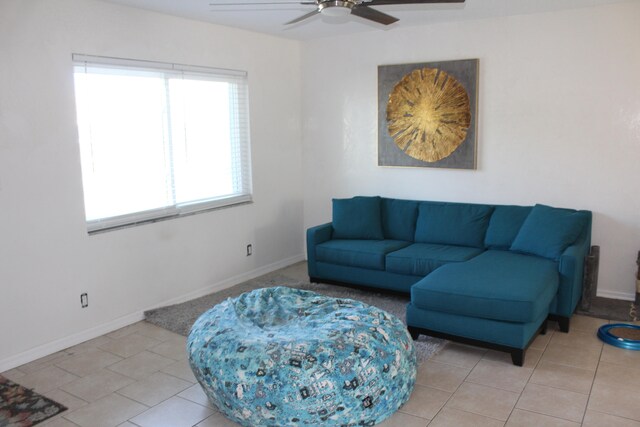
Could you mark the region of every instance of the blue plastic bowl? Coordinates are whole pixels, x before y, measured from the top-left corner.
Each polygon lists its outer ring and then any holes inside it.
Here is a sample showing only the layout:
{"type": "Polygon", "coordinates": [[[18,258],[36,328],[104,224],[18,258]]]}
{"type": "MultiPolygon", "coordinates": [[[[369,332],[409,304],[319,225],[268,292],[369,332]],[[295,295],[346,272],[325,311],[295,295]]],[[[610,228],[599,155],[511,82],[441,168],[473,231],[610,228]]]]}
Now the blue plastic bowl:
{"type": "Polygon", "coordinates": [[[597,334],[600,339],[604,342],[613,346],[625,349],[632,350],[640,350],[640,340],[634,340],[622,338],[614,335],[610,333],[610,329],[619,328],[640,329],[640,326],[636,325],[626,324],[608,324],[600,327],[597,334]]]}

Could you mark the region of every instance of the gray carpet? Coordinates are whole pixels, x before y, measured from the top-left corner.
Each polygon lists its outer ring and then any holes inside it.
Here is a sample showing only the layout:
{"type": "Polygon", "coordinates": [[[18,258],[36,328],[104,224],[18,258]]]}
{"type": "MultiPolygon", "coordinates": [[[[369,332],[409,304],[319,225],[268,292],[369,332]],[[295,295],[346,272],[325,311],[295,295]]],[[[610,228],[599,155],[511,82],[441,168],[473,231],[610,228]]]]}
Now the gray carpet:
{"type": "Polygon", "coordinates": [[[607,319],[613,321],[631,322],[639,320],[637,318],[638,314],[636,309],[635,317],[632,311],[634,303],[633,301],[620,300],[601,297],[593,297],[587,310],[579,306],[576,313],[593,317],[607,319]]]}
{"type": "MultiPolygon", "coordinates": [[[[405,318],[405,308],[409,300],[409,296],[391,295],[325,284],[312,284],[280,275],[265,276],[236,285],[227,289],[179,304],[156,309],[145,312],[146,321],[184,336],[188,335],[191,327],[197,318],[208,309],[230,297],[235,297],[245,292],[260,288],[278,286],[285,286],[312,291],[332,297],[354,299],[377,307],[395,315],[404,322],[405,318]]],[[[414,341],[417,352],[419,362],[427,359],[444,345],[444,340],[428,337],[421,335],[418,341],[414,341]]]]}

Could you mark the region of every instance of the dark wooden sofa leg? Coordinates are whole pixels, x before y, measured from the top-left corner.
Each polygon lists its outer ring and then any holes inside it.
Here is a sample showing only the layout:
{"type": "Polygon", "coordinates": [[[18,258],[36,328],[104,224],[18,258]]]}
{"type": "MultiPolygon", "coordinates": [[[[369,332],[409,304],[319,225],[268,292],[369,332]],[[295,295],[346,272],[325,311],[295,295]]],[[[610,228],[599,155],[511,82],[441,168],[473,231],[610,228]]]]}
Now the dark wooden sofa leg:
{"type": "Polygon", "coordinates": [[[413,340],[417,340],[419,337],[420,333],[416,328],[409,326],[408,325],[408,330],[413,340]]]}
{"type": "Polygon", "coordinates": [[[569,332],[570,322],[570,318],[566,317],[558,317],[557,321],[558,321],[559,328],[561,332],[567,333],[569,332]]]}
{"type": "Polygon", "coordinates": [[[515,349],[511,351],[511,355],[512,361],[514,365],[522,367],[524,363],[525,354],[525,350],[523,349],[515,349]]]}
{"type": "Polygon", "coordinates": [[[546,335],[548,328],[548,321],[545,319],[541,327],[540,331],[540,335],[546,335]]]}
{"type": "MultiPolygon", "coordinates": [[[[488,342],[467,338],[427,329],[425,329],[413,326],[407,326],[408,331],[413,340],[417,340],[420,335],[422,334],[433,337],[458,342],[469,345],[478,346],[494,350],[506,352],[511,355],[512,361],[515,366],[523,366],[525,358],[525,353],[530,343],[524,348],[516,348],[488,342]]],[[[546,323],[542,324],[538,331],[540,331],[545,328],[546,323]]],[[[535,334],[531,339],[531,341],[535,338],[535,334]]]]}

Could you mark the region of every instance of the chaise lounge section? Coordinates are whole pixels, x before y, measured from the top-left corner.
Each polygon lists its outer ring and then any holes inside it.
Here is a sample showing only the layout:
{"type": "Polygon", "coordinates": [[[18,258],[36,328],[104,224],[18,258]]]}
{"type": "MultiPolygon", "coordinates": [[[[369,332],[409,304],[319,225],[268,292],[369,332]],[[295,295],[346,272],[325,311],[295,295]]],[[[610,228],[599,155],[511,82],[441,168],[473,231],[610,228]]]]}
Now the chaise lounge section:
{"type": "Polygon", "coordinates": [[[590,248],[591,212],[556,208],[542,205],[530,206],[491,205],[404,200],[375,197],[357,197],[350,199],[333,199],[333,221],[307,230],[307,249],[310,281],[370,287],[411,294],[411,301],[407,308],[407,325],[414,339],[422,333],[510,352],[514,363],[521,366],[524,362],[525,351],[538,333],[546,332],[546,319],[558,320],[562,331],[568,332],[570,318],[581,296],[584,259],[590,248]]]}

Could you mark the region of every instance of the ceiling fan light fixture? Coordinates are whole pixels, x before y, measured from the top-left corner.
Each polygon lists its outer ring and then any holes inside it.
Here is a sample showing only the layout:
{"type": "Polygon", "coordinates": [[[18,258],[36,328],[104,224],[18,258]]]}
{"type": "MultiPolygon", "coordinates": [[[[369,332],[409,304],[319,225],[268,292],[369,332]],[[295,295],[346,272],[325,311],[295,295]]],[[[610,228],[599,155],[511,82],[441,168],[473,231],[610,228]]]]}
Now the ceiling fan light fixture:
{"type": "Polygon", "coordinates": [[[351,11],[355,4],[355,2],[351,1],[345,1],[333,0],[331,1],[323,1],[319,4],[318,9],[322,15],[332,17],[341,17],[349,15],[351,11]]]}

